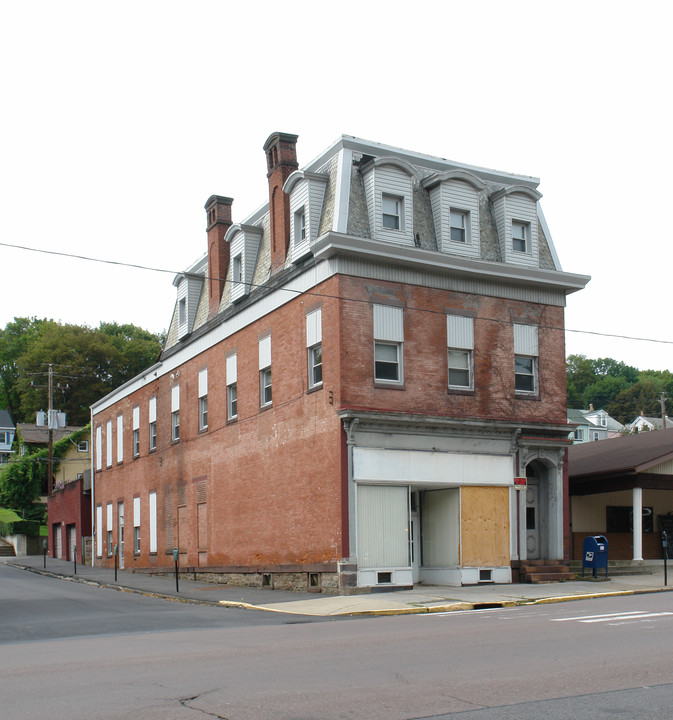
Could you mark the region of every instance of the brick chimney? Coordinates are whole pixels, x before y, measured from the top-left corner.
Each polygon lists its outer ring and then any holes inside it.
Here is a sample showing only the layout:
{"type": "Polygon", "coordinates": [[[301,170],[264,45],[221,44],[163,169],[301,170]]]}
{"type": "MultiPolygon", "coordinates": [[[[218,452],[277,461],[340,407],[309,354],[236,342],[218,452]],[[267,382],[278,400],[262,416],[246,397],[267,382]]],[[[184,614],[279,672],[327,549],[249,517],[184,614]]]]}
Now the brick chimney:
{"type": "Polygon", "coordinates": [[[229,246],[223,239],[232,222],[231,213],[232,198],[213,195],[207,201],[204,207],[207,214],[208,271],[209,283],[209,318],[217,314],[224,286],[229,260],[229,246]]]}
{"type": "Polygon", "coordinates": [[[277,132],[271,134],[264,144],[264,149],[267,159],[271,237],[271,273],[278,271],[284,266],[288,250],[290,235],[290,211],[289,196],[283,192],[283,186],[289,175],[298,168],[296,149],[297,135],[277,132]]]}

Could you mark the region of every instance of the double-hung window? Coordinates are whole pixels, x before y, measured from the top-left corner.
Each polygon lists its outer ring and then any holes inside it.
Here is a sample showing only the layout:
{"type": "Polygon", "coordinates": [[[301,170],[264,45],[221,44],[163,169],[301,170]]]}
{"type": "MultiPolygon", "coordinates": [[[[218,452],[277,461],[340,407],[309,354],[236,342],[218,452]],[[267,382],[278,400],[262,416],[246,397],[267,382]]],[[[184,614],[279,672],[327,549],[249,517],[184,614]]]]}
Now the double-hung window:
{"type": "Polygon", "coordinates": [[[373,309],[374,341],[374,382],[401,385],[403,381],[403,311],[402,307],[396,307],[374,304],[373,309]]]}
{"type": "Polygon", "coordinates": [[[206,430],[208,426],[208,370],[206,368],[199,371],[198,376],[198,390],[199,398],[198,402],[199,428],[200,431],[206,430]]]}
{"type": "Polygon", "coordinates": [[[133,442],[133,446],[132,450],[133,454],[133,457],[138,457],[140,453],[139,431],[140,423],[139,411],[140,412],[139,406],[134,406],[132,412],[133,442]]]}
{"type": "Polygon", "coordinates": [[[403,198],[395,196],[382,194],[382,224],[385,229],[399,230],[403,229],[403,198]]]}
{"type": "Polygon", "coordinates": [[[469,240],[469,213],[464,211],[456,210],[450,210],[450,236],[451,242],[458,243],[467,243],[469,240]]]}
{"type": "Polygon", "coordinates": [[[227,420],[233,420],[237,418],[237,356],[235,353],[226,357],[226,372],[227,394],[227,420]]]}
{"type": "Polygon", "coordinates": [[[306,339],[308,355],[308,382],[309,388],[314,388],[322,385],[322,335],[321,308],[306,314],[306,339]]]}
{"type": "Polygon", "coordinates": [[[171,397],[171,437],[172,441],[178,441],[180,438],[180,386],[177,385],[172,388],[171,397]]]}
{"type": "Polygon", "coordinates": [[[271,335],[267,335],[259,340],[259,364],[260,386],[260,407],[265,407],[271,405],[272,401],[271,363],[271,335]]]}
{"type": "Polygon", "coordinates": [[[242,279],[242,254],[238,254],[233,257],[232,264],[232,279],[235,284],[241,283],[242,279]]]}
{"type": "Polygon", "coordinates": [[[538,393],[538,327],[533,325],[513,324],[514,334],[515,388],[516,394],[523,394],[532,395],[538,393]]]}
{"type": "Polygon", "coordinates": [[[299,243],[303,242],[306,238],[306,217],[304,208],[302,208],[294,214],[294,220],[295,243],[299,243]]]}
{"type": "Polygon", "coordinates": [[[474,318],[457,315],[447,315],[448,378],[448,386],[452,389],[472,390],[474,386],[473,380],[474,318]]]}
{"type": "Polygon", "coordinates": [[[525,253],[529,252],[529,224],[517,221],[512,221],[512,249],[517,252],[525,253]]]}
{"type": "Polygon", "coordinates": [[[148,415],[149,419],[149,451],[151,452],[156,450],[157,444],[157,405],[156,396],[149,399],[148,415]]]}

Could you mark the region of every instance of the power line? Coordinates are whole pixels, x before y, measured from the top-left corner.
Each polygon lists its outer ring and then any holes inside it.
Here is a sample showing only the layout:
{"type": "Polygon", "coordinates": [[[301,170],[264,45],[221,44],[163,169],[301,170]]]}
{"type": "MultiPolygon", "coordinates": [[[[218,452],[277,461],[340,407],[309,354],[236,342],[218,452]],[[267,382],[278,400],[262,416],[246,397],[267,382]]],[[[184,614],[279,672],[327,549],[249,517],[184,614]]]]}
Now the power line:
{"type": "MultiPolygon", "coordinates": [[[[32,252],[116,266],[174,275],[185,274],[184,269],[179,271],[156,267],[92,257],[70,253],[42,249],[3,242],[0,242],[0,246],[32,252]]],[[[634,341],[673,345],[673,340],[666,340],[587,330],[571,329],[573,328],[540,325],[540,329],[559,330],[571,333],[591,335],[610,338],[634,341]]],[[[260,288],[265,287],[306,295],[318,297],[371,304],[371,301],[357,298],[351,298],[325,293],[297,290],[281,286],[275,288],[266,284],[258,284],[250,282],[244,284],[250,288],[260,288]]],[[[425,308],[417,308],[409,307],[408,310],[441,314],[445,314],[441,311],[437,311],[425,308]]],[[[216,281],[227,284],[226,278],[206,276],[200,276],[210,281],[216,281]]],[[[501,320],[490,318],[480,318],[484,320],[513,325],[514,321],[501,320]]]]}

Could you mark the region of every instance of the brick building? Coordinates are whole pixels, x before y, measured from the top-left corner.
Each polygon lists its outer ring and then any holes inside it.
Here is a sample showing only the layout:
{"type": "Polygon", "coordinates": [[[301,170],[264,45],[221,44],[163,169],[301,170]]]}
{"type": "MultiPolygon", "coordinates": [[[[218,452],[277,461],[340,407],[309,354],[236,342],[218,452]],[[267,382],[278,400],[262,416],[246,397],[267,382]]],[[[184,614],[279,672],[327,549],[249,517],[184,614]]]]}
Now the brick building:
{"type": "Polygon", "coordinates": [[[565,295],[585,287],[588,277],[562,272],[539,204],[538,179],[487,170],[344,136],[308,165],[298,169],[295,135],[273,133],[266,142],[269,202],[239,223],[232,223],[232,198],[212,195],[206,203],[207,253],[174,279],[177,299],[164,350],[158,363],[93,406],[95,563],[111,565],[114,544],[123,548],[119,563],[141,569],[171,568],[173,547],[179,548],[181,567],[234,582],[346,592],[350,587],[407,586],[415,582],[454,584],[511,581],[520,560],[568,557],[564,319],[565,295]],[[527,492],[514,490],[516,476],[528,476],[527,492]]]}

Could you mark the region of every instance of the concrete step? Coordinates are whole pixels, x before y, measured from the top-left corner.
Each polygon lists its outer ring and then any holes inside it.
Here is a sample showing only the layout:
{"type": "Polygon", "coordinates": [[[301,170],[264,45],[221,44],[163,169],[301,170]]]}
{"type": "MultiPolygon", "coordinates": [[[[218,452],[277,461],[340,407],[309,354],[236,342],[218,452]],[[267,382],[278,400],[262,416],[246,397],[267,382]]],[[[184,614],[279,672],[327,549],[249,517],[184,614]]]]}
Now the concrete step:
{"type": "Polygon", "coordinates": [[[571,572],[562,572],[560,573],[534,573],[526,576],[526,582],[533,584],[573,581],[576,579],[576,574],[571,572]]]}
{"type": "Polygon", "coordinates": [[[1,539],[0,540],[0,557],[15,557],[15,551],[13,545],[1,539]]]}

